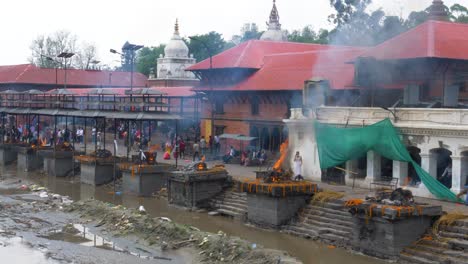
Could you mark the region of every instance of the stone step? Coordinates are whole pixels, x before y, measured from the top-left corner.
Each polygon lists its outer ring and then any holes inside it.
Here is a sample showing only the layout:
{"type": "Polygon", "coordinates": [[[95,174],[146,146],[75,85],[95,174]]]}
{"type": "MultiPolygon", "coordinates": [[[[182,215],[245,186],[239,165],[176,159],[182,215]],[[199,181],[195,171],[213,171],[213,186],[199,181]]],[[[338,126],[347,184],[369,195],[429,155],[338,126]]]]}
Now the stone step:
{"type": "Polygon", "coordinates": [[[453,248],[460,248],[466,250],[468,250],[468,242],[467,240],[453,239],[447,242],[450,247],[453,248]]]}
{"type": "Polygon", "coordinates": [[[225,201],[234,203],[238,203],[247,205],[247,201],[242,199],[226,198],[222,199],[218,199],[221,201],[225,201]]]}
{"type": "Polygon", "coordinates": [[[230,216],[237,219],[241,219],[245,218],[245,214],[244,214],[237,212],[232,211],[225,209],[217,209],[219,210],[215,210],[222,215],[229,216],[230,216]]]}
{"type": "Polygon", "coordinates": [[[444,242],[436,240],[420,240],[418,243],[418,245],[428,245],[434,247],[440,248],[446,250],[448,250],[450,248],[448,244],[444,242]]]}
{"type": "Polygon", "coordinates": [[[413,255],[405,252],[402,252],[400,255],[400,262],[404,263],[415,264],[413,263],[420,264],[439,264],[439,262],[416,256],[413,255]]]}
{"type": "Polygon", "coordinates": [[[468,227],[468,219],[463,219],[465,220],[457,220],[452,224],[456,226],[461,226],[468,227]]]}
{"type": "Polygon", "coordinates": [[[246,212],[246,210],[241,208],[227,205],[223,205],[218,209],[222,209],[235,212],[243,214],[247,213],[246,212]]]}
{"type": "Polygon", "coordinates": [[[337,244],[349,245],[351,242],[349,238],[334,234],[330,233],[325,233],[327,234],[321,234],[319,235],[321,239],[323,239],[329,241],[330,243],[337,244]]]}
{"type": "Polygon", "coordinates": [[[338,200],[336,201],[332,201],[323,203],[317,202],[312,202],[308,205],[312,206],[323,207],[336,210],[341,210],[345,209],[344,204],[346,202],[338,200]]]}
{"type": "Polygon", "coordinates": [[[455,233],[446,231],[440,231],[439,234],[441,237],[446,238],[452,238],[464,240],[468,240],[468,235],[464,234],[455,233]]]}
{"type": "Polygon", "coordinates": [[[452,255],[447,255],[449,254],[435,252],[430,249],[426,249],[419,247],[409,247],[404,249],[404,252],[419,257],[437,261],[440,263],[445,263],[448,261],[452,264],[466,264],[466,263],[465,259],[456,257],[452,257],[452,255]]]}
{"type": "Polygon", "coordinates": [[[317,215],[305,214],[307,215],[302,215],[301,218],[311,220],[318,221],[316,222],[331,223],[336,225],[345,226],[343,227],[353,228],[354,226],[354,222],[350,221],[344,221],[340,219],[327,217],[321,215],[317,215]]]}
{"type": "Polygon", "coordinates": [[[445,226],[440,230],[444,231],[448,231],[449,232],[462,234],[467,235],[467,240],[468,238],[468,227],[462,226],[445,226]]]}
{"type": "Polygon", "coordinates": [[[327,218],[332,219],[334,219],[351,223],[355,222],[354,221],[354,219],[352,215],[347,216],[340,214],[332,213],[324,211],[310,210],[300,213],[302,214],[300,215],[309,216],[318,216],[327,218]]]}
{"type": "Polygon", "coordinates": [[[350,237],[352,233],[352,228],[335,224],[327,222],[322,222],[309,219],[301,224],[320,229],[328,230],[329,229],[333,231],[333,233],[338,234],[345,236],[350,237]]]}
{"type": "Polygon", "coordinates": [[[296,236],[308,238],[317,238],[319,235],[315,230],[307,228],[302,226],[294,225],[290,225],[286,230],[290,231],[296,235],[296,236]]]}
{"type": "Polygon", "coordinates": [[[324,212],[338,215],[345,216],[350,216],[352,217],[351,213],[350,213],[345,209],[340,209],[338,210],[330,208],[324,207],[322,207],[311,205],[306,206],[303,211],[304,213],[309,212],[317,214],[315,213],[319,212],[324,212]]]}
{"type": "Polygon", "coordinates": [[[212,204],[216,206],[221,206],[225,205],[229,206],[236,207],[246,210],[247,209],[247,205],[245,204],[235,202],[227,201],[216,201],[213,203],[212,204]]]}

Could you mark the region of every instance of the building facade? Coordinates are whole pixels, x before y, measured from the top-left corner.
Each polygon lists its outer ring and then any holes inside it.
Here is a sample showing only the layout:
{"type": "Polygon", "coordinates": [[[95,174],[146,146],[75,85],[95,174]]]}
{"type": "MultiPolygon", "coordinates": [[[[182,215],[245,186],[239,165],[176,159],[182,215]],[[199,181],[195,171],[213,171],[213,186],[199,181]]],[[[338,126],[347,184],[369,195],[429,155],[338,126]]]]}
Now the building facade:
{"type": "Polygon", "coordinates": [[[321,170],[313,125],[315,121],[350,128],[367,126],[389,118],[398,130],[401,138],[413,160],[432,176],[454,192],[459,193],[467,183],[468,171],[468,111],[466,106],[468,78],[468,24],[448,23],[437,7],[440,1],[435,1],[431,9],[437,11],[431,18],[443,18],[439,20],[430,20],[375,47],[369,48],[351,60],[354,64],[354,71],[352,92],[346,94],[327,85],[334,78],[324,78],[317,82],[307,83],[304,88],[304,104],[302,108],[292,109],[291,118],[285,121],[288,125],[291,151],[300,151],[305,161],[303,166],[304,174],[310,179],[318,181],[331,181],[353,186],[368,188],[372,181],[389,181],[393,178],[398,178],[399,185],[412,191],[414,195],[433,198],[432,194],[420,180],[411,164],[405,162],[390,160],[372,151],[365,156],[325,171],[321,170]],[[452,171],[446,175],[443,171],[452,171]],[[308,96],[313,95],[313,100],[308,96]]]}

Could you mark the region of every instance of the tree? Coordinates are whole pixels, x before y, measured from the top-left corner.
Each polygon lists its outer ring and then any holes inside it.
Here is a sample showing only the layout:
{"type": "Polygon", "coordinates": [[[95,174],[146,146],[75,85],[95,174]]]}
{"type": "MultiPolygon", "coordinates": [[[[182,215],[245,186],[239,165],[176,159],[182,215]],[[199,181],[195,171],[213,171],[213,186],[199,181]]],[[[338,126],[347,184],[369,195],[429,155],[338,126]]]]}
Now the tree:
{"type": "Polygon", "coordinates": [[[193,54],[195,59],[199,62],[205,59],[209,58],[210,54],[213,56],[233,46],[233,44],[228,43],[223,39],[222,35],[216,32],[212,31],[207,34],[191,36],[189,41],[185,40],[188,46],[191,54],[193,54]]]}
{"type": "Polygon", "coordinates": [[[468,23],[468,8],[459,4],[455,4],[450,7],[450,11],[451,15],[450,16],[452,21],[462,23],[468,23]]]}
{"type": "Polygon", "coordinates": [[[154,73],[157,68],[157,60],[164,52],[165,45],[163,44],[158,45],[160,46],[152,47],[145,47],[140,50],[139,51],[137,55],[136,62],[136,70],[141,73],[146,74],[144,75],[148,76],[152,73],[154,73]]]}
{"type": "Polygon", "coordinates": [[[339,27],[349,23],[357,17],[361,16],[365,14],[365,10],[372,1],[373,0],[330,0],[330,4],[336,11],[336,13],[329,16],[329,20],[339,27]]]}
{"type": "Polygon", "coordinates": [[[77,36],[67,31],[57,31],[49,35],[40,35],[32,41],[30,48],[32,53],[29,59],[30,62],[40,67],[55,68],[53,67],[64,68],[65,59],[56,57],[61,53],[66,52],[75,53],[75,56],[71,60],[67,60],[67,67],[71,67],[85,69],[89,69],[92,62],[97,60],[97,48],[92,44],[84,43],[80,46],[77,45],[77,36]]]}

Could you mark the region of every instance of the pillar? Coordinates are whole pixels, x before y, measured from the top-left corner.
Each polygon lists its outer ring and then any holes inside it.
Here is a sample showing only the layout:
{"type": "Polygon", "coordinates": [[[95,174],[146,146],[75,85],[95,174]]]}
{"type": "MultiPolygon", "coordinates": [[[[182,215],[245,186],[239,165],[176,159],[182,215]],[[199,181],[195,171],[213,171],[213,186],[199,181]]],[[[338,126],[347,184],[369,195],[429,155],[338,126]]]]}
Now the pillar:
{"type": "Polygon", "coordinates": [[[366,181],[368,182],[377,181],[381,180],[381,156],[377,153],[373,151],[369,151],[367,154],[367,172],[366,181]]]}
{"type": "Polygon", "coordinates": [[[451,190],[456,193],[459,193],[462,189],[463,191],[465,184],[466,186],[466,167],[467,159],[468,157],[452,156],[452,186],[451,190]]]}
{"type": "Polygon", "coordinates": [[[437,159],[435,154],[430,153],[428,154],[420,154],[421,158],[421,165],[422,169],[429,173],[433,178],[436,178],[437,174],[437,159]]]}
{"type": "Polygon", "coordinates": [[[354,177],[357,177],[358,175],[351,173],[353,172],[357,173],[358,161],[356,160],[348,160],[346,163],[345,183],[347,185],[352,185],[352,184],[354,177]]]}
{"type": "Polygon", "coordinates": [[[394,178],[398,178],[399,180],[398,179],[399,186],[406,185],[407,185],[408,169],[408,163],[406,162],[398,161],[394,160],[393,163],[393,173],[392,177],[394,178]]]}

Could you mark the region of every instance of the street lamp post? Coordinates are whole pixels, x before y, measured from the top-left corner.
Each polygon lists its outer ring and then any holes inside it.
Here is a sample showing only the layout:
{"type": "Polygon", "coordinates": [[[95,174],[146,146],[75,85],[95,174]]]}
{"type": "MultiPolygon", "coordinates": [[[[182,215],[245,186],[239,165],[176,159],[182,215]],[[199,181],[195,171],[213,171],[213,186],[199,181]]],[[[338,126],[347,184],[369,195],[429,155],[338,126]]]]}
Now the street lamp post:
{"type": "MultiPolygon", "coordinates": [[[[214,122],[215,104],[214,99],[213,88],[211,78],[211,75],[210,77],[206,79],[208,79],[208,83],[211,93],[210,91],[211,105],[211,135],[213,139],[215,135],[214,127],[215,129],[214,122]]],[[[190,37],[188,38],[192,41],[197,41],[207,50],[209,57],[210,68],[209,72],[212,76],[213,65],[213,61],[212,59],[213,55],[212,51],[209,47],[206,42],[195,37],[190,37]]]]}
{"type": "Polygon", "coordinates": [[[41,57],[47,58],[45,59],[54,63],[55,73],[55,89],[57,89],[58,83],[58,64],[61,62],[59,62],[55,59],[49,56],[48,56],[41,54],[41,57]]]}
{"type": "MultiPolygon", "coordinates": [[[[134,72],[135,56],[135,52],[140,49],[144,47],[143,45],[129,44],[131,43],[126,42],[122,48],[123,51],[130,51],[131,53],[131,68],[130,87],[130,91],[132,94],[133,90],[133,78],[134,72]]],[[[125,55],[119,52],[114,49],[110,49],[110,52],[114,54],[120,54],[121,56],[125,56],[125,55]]]]}
{"type": "Polygon", "coordinates": [[[62,52],[56,57],[63,58],[64,60],[64,89],[68,88],[67,87],[67,59],[72,57],[76,54],[67,52],[62,52]]]}

